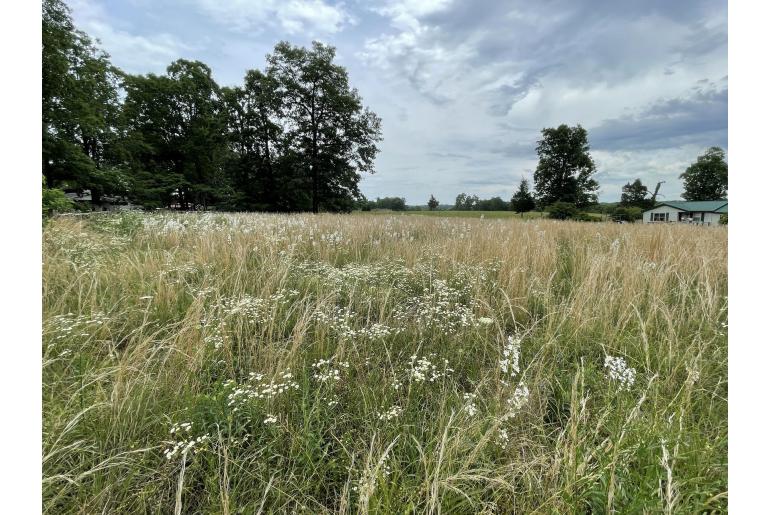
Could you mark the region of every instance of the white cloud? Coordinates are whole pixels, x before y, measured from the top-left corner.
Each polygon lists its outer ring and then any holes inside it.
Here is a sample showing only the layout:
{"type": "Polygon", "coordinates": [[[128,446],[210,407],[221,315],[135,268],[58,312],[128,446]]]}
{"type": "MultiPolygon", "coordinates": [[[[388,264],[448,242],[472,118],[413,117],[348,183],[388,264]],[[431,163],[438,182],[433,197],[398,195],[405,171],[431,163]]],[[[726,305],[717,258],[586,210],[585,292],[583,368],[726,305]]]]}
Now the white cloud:
{"type": "Polygon", "coordinates": [[[194,47],[183,42],[171,34],[162,32],[147,36],[136,34],[124,29],[118,28],[111,24],[102,6],[90,0],[70,0],[69,4],[77,27],[101,42],[101,46],[111,55],[113,62],[118,62],[125,71],[133,73],[161,72],[173,60],[179,58],[183,53],[191,51],[194,47]]]}
{"type": "Polygon", "coordinates": [[[347,24],[352,24],[356,21],[346,10],[343,4],[331,4],[321,0],[265,0],[261,1],[249,0],[196,0],[199,7],[221,24],[229,26],[239,31],[260,31],[267,27],[279,29],[293,35],[308,32],[312,34],[328,34],[338,32],[347,24]]]}

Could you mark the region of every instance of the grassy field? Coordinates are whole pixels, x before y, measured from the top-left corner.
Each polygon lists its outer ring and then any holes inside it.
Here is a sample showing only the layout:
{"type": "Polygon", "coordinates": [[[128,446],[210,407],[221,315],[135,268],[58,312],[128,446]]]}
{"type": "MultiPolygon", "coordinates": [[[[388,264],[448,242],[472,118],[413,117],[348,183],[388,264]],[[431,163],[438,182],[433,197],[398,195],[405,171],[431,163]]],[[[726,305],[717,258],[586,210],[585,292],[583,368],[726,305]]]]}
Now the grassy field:
{"type": "MultiPolygon", "coordinates": [[[[389,215],[393,216],[400,215],[412,215],[436,217],[451,218],[467,218],[490,219],[517,219],[524,220],[539,219],[547,217],[547,213],[535,211],[523,213],[518,213],[511,211],[457,211],[453,210],[417,211],[408,211],[398,212],[387,210],[374,210],[367,212],[362,212],[362,214],[379,215],[389,215]]],[[[608,217],[599,213],[586,213],[590,216],[598,220],[602,220],[608,217]]]]}
{"type": "Polygon", "coordinates": [[[398,215],[396,214],[427,216],[433,217],[460,218],[509,219],[507,218],[526,219],[544,218],[545,213],[539,212],[516,213],[512,211],[468,211],[440,210],[430,211],[426,210],[424,211],[407,211],[403,212],[383,211],[371,211],[370,214],[375,214],[398,215]]]}
{"type": "Polygon", "coordinates": [[[43,510],[54,513],[714,513],[727,511],[727,229],[671,225],[618,225],[536,220],[347,215],[169,214],[52,219],[43,229],[43,510]]]}

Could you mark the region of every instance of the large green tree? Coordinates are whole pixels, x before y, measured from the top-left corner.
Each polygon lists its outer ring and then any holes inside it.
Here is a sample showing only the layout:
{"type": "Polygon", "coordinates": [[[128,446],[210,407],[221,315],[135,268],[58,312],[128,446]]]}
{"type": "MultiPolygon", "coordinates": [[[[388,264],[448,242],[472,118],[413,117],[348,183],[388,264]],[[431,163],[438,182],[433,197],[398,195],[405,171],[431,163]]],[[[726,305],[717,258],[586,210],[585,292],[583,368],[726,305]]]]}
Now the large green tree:
{"type": "Polygon", "coordinates": [[[536,148],[539,158],[539,162],[534,174],[535,191],[538,202],[543,206],[558,202],[572,203],[579,207],[583,207],[595,203],[597,199],[598,184],[592,177],[597,170],[590,154],[587,131],[579,125],[572,127],[563,124],[555,128],[546,128],[542,130],[542,138],[538,143],[536,148]]]}
{"type": "Polygon", "coordinates": [[[286,42],[280,42],[268,58],[267,74],[278,81],[284,116],[284,129],[287,140],[288,166],[305,172],[307,188],[310,194],[312,211],[350,209],[360,193],[358,187],[362,172],[374,172],[374,159],[378,151],[377,142],[381,140],[380,118],[363,106],[358,91],[350,87],[346,68],[334,63],[335,49],[315,41],[310,49],[293,46],[286,42]]]}
{"type": "Polygon", "coordinates": [[[529,184],[526,179],[522,178],[518,189],[511,199],[511,207],[513,211],[521,213],[532,211],[535,207],[536,203],[534,197],[529,189],[529,184]]]}
{"type": "Polygon", "coordinates": [[[120,72],[110,63],[109,56],[97,47],[87,35],[74,27],[68,7],[60,0],[43,0],[42,5],[42,170],[48,186],[91,191],[94,204],[98,204],[103,193],[124,193],[128,187],[126,176],[122,172],[116,149],[118,136],[119,90],[120,72]]]}
{"type": "Polygon", "coordinates": [[[637,178],[636,180],[623,186],[621,195],[620,204],[625,207],[635,207],[646,208],[651,205],[651,200],[647,196],[649,193],[648,188],[637,178]]]}
{"type": "Polygon", "coordinates": [[[288,175],[292,170],[288,167],[281,167],[282,145],[281,102],[276,79],[257,70],[249,70],[245,76],[243,86],[222,89],[223,106],[227,114],[228,141],[231,152],[226,168],[235,192],[231,207],[238,209],[285,210],[293,208],[297,203],[287,194],[295,190],[288,175]]]}
{"type": "Polygon", "coordinates": [[[127,77],[125,82],[126,96],[123,112],[126,129],[126,136],[123,147],[126,151],[138,184],[136,193],[143,205],[166,206],[177,205],[182,209],[206,208],[226,196],[229,190],[227,179],[222,169],[226,150],[226,114],[222,107],[219,88],[212,77],[210,68],[201,62],[180,59],[171,64],[163,77],[152,74],[127,77]]]}
{"type": "Polygon", "coordinates": [[[718,200],[727,198],[728,182],[728,165],[725,159],[725,151],[718,147],[711,147],[692,164],[680,176],[684,183],[684,192],[681,196],[686,200],[694,201],[703,200],[718,200]]]}

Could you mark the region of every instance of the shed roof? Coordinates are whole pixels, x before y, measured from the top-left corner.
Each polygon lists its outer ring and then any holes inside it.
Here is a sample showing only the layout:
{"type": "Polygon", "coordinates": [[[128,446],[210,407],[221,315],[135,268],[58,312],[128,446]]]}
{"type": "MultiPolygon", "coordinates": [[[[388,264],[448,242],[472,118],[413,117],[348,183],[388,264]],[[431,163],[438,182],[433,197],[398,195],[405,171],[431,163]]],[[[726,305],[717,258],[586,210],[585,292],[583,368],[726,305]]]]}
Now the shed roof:
{"type": "Polygon", "coordinates": [[[708,212],[727,213],[727,200],[714,200],[712,201],[670,201],[660,202],[654,207],[667,206],[684,211],[693,212],[708,212]]]}

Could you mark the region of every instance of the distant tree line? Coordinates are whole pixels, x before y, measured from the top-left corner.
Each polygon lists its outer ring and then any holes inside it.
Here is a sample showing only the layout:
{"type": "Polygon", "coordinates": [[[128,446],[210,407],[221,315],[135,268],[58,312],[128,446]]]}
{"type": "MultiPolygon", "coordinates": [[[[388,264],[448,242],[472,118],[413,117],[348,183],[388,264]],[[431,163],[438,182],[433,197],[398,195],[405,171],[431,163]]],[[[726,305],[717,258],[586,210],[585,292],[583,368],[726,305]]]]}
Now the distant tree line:
{"type": "Polygon", "coordinates": [[[369,211],[379,209],[398,211],[404,211],[408,209],[405,198],[401,197],[392,197],[376,198],[376,200],[369,200],[362,196],[356,204],[355,207],[363,211],[369,211]]]}
{"type": "MultiPolygon", "coordinates": [[[[618,220],[634,221],[642,218],[642,212],[654,206],[657,202],[658,189],[651,193],[639,178],[623,186],[619,203],[598,203],[597,198],[598,183],[593,177],[597,170],[590,154],[587,131],[579,125],[572,127],[562,124],[558,127],[543,129],[536,148],[539,159],[538,165],[534,173],[534,191],[530,191],[529,182],[523,177],[509,203],[499,197],[483,200],[476,195],[460,194],[455,198],[454,210],[503,211],[509,210],[522,213],[538,209],[549,213],[551,217],[561,219],[596,219],[585,215],[592,213],[606,214],[618,220]]],[[[713,200],[726,198],[728,176],[724,150],[712,146],[680,175],[685,189],[682,197],[686,200],[713,200]]],[[[436,199],[431,195],[429,209],[431,204],[436,199]]]]}
{"type": "Polygon", "coordinates": [[[52,190],[89,191],[95,206],[106,196],[123,196],[147,208],[209,209],[289,211],[350,211],[362,197],[358,185],[363,173],[372,173],[381,135],[379,117],[365,107],[356,89],[350,86],[346,69],[334,62],[335,48],[315,42],[309,49],[280,42],[268,57],[265,70],[248,70],[241,85],[221,88],[213,78],[210,67],[199,61],[177,60],[169,65],[165,74],[131,75],[117,69],[88,36],[74,27],[69,10],[62,0],[42,0],[42,122],[44,195],[52,190]]]}

